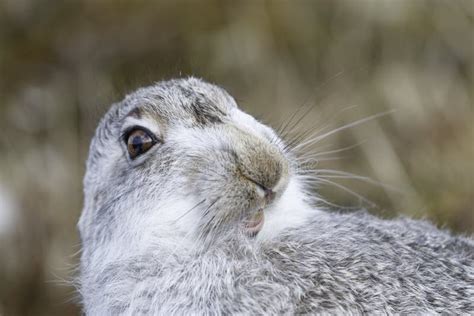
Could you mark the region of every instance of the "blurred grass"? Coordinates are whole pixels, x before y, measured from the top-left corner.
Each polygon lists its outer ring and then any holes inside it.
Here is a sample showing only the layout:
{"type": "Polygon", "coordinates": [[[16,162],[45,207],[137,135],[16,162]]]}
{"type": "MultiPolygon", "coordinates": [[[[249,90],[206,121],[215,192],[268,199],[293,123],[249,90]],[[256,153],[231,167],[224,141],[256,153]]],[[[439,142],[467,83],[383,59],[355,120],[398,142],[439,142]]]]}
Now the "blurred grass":
{"type": "MultiPolygon", "coordinates": [[[[474,156],[473,96],[474,52],[474,6],[472,1],[198,1],[159,2],[135,1],[101,1],[3,0],[0,6],[0,206],[0,315],[51,315],[78,314],[73,288],[60,281],[70,278],[80,247],[75,227],[82,204],[81,180],[89,141],[97,121],[110,104],[135,88],[171,77],[195,75],[220,84],[235,96],[242,108],[276,128],[301,106],[314,107],[301,124],[301,131],[327,125],[334,128],[393,108],[394,113],[334,135],[314,149],[329,150],[361,143],[357,147],[337,155],[341,159],[321,162],[318,167],[354,172],[400,189],[403,193],[351,180],[336,181],[378,204],[370,210],[385,217],[400,214],[428,218],[439,225],[457,232],[472,234],[474,230],[473,160],[474,156]]],[[[324,186],[317,190],[331,202],[348,206],[368,206],[335,186],[324,186]]]]}

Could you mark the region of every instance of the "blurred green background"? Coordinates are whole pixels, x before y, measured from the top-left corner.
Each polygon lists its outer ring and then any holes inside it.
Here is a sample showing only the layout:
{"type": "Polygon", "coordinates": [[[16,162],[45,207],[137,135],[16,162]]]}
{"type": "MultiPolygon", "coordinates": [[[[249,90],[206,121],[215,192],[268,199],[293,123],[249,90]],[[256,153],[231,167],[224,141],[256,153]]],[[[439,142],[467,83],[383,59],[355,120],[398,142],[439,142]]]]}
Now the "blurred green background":
{"type": "Polygon", "coordinates": [[[319,162],[317,168],[342,170],[369,177],[395,189],[349,179],[329,178],[374,202],[375,207],[333,185],[323,185],[317,191],[330,202],[346,206],[369,207],[370,211],[388,217],[400,214],[429,219],[458,233],[470,234],[474,232],[473,160],[474,156],[473,96],[474,52],[474,1],[167,1],[97,1],[1,0],[0,5],[0,251],[0,315],[66,315],[79,313],[73,288],[67,283],[73,277],[80,247],[75,226],[82,206],[82,180],[89,141],[98,120],[110,104],[136,88],[167,78],[194,75],[222,85],[235,97],[242,108],[273,127],[278,127],[300,108],[312,109],[298,126],[298,130],[333,128],[388,110],[393,113],[335,134],[313,148],[318,152],[359,145],[331,156],[339,159],[319,162]]]}

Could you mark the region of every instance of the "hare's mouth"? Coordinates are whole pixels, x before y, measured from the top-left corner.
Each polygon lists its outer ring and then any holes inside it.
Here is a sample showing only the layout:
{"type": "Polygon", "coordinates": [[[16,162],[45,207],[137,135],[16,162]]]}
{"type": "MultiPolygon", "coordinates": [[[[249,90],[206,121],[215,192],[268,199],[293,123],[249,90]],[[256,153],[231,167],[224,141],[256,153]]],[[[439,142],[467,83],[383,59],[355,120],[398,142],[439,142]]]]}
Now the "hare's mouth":
{"type": "Polygon", "coordinates": [[[249,236],[253,237],[257,235],[259,233],[263,226],[264,222],[264,213],[263,208],[260,208],[248,219],[245,222],[245,231],[249,236]]]}

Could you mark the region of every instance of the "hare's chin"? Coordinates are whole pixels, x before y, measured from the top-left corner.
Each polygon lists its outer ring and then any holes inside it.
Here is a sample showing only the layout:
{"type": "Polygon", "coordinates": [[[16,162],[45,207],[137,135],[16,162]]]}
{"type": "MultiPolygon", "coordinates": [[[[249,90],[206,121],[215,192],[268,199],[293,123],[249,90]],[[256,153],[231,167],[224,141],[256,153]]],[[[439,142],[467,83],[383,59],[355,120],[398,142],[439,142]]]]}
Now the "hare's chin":
{"type": "Polygon", "coordinates": [[[246,234],[252,237],[256,236],[259,233],[263,226],[264,222],[264,209],[260,208],[247,220],[245,222],[245,230],[246,234]]]}

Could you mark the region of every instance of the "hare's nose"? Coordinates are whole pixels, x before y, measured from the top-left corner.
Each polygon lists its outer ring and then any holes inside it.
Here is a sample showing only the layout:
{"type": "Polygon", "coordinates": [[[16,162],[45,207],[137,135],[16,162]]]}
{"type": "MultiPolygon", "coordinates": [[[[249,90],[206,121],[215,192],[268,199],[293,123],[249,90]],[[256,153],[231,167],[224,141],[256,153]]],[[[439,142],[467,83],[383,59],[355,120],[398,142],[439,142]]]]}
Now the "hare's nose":
{"type": "Polygon", "coordinates": [[[253,182],[257,185],[257,189],[259,196],[269,202],[274,200],[286,186],[289,173],[289,162],[277,146],[274,145],[262,138],[252,134],[247,131],[236,128],[231,130],[232,134],[235,139],[231,147],[235,153],[236,164],[238,169],[242,176],[253,182]]]}

